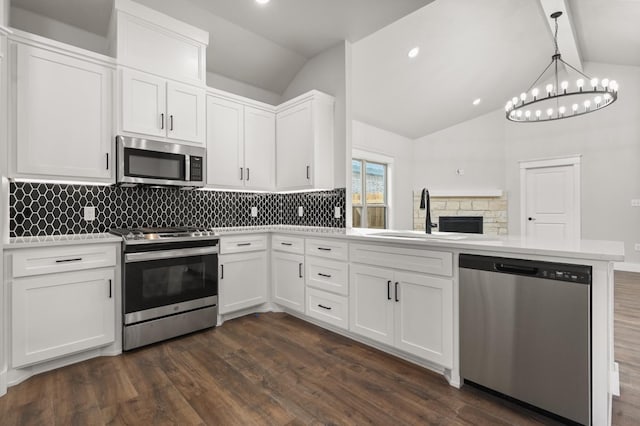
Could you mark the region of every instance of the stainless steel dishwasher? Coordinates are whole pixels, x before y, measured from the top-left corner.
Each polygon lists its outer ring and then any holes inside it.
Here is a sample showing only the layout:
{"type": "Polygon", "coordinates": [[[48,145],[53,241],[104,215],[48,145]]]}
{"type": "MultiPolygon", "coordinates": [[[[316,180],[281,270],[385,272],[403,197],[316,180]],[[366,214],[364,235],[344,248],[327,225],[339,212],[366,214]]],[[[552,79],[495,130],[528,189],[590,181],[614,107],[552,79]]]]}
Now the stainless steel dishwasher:
{"type": "Polygon", "coordinates": [[[460,370],[463,379],[570,420],[583,424],[590,424],[591,404],[591,267],[587,266],[463,254],[459,256],[460,276],[460,370]]]}

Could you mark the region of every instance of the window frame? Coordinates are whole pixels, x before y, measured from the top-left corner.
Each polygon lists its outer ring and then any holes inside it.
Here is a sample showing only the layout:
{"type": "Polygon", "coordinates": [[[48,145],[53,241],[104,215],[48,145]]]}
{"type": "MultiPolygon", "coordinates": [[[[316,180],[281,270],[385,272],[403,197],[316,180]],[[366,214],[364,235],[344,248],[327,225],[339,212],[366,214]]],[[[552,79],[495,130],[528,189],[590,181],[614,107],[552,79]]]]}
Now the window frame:
{"type": "MultiPolygon", "coordinates": [[[[353,193],[351,197],[352,204],[351,208],[361,208],[361,213],[360,228],[373,229],[369,228],[368,211],[368,207],[383,207],[385,212],[384,217],[384,229],[389,229],[391,218],[391,202],[391,175],[393,159],[382,155],[357,150],[353,150],[351,161],[351,173],[353,173],[353,161],[359,161],[361,165],[361,182],[360,186],[361,198],[361,204],[353,204],[353,193]],[[368,204],[366,198],[366,167],[367,163],[384,166],[384,203],[368,204]]],[[[352,228],[353,226],[353,212],[352,214],[352,228]]]]}

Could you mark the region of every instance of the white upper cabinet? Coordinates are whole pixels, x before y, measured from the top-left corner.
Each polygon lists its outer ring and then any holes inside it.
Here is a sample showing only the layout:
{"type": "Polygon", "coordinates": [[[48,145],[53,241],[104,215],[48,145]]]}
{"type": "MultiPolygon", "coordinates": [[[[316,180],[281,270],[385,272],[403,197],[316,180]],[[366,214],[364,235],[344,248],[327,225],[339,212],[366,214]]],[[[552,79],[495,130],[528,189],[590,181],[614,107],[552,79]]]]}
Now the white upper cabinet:
{"type": "Polygon", "coordinates": [[[152,73],[178,81],[204,87],[206,83],[206,49],[209,42],[209,36],[207,32],[149,8],[129,0],[116,0],[110,36],[112,54],[118,58],[118,64],[152,73]]]}
{"type": "Polygon", "coordinates": [[[166,80],[151,75],[128,70],[122,70],[122,130],[130,132],[162,137],[166,136],[166,116],[165,112],[166,102],[166,80]]]}
{"type": "Polygon", "coordinates": [[[232,188],[244,188],[244,108],[242,104],[212,96],[207,96],[207,184],[232,188]]]}
{"type": "Polygon", "coordinates": [[[276,146],[276,172],[277,188],[281,190],[289,190],[313,188],[318,189],[329,189],[334,187],[333,177],[334,119],[334,98],[318,91],[312,91],[287,102],[278,107],[276,129],[277,133],[276,146]]]}
{"type": "Polygon", "coordinates": [[[255,189],[273,189],[275,177],[274,171],[275,161],[275,139],[276,135],[275,128],[275,113],[256,108],[245,106],[244,111],[245,160],[246,176],[246,186],[255,189]]]}
{"type": "Polygon", "coordinates": [[[270,111],[245,105],[240,102],[216,96],[207,96],[207,176],[209,185],[226,188],[245,189],[272,189],[274,185],[275,131],[275,113],[270,111]]]}
{"type": "Polygon", "coordinates": [[[176,83],[169,82],[167,85],[167,113],[168,117],[167,130],[167,136],[172,139],[203,143],[205,142],[206,117],[205,108],[205,92],[203,89],[176,83]]]}
{"type": "Polygon", "coordinates": [[[206,127],[205,99],[206,91],[202,88],[171,82],[153,75],[128,69],[121,69],[121,123],[118,133],[129,133],[135,136],[147,136],[179,142],[185,142],[193,144],[204,144],[206,127]]]}
{"type": "Polygon", "coordinates": [[[15,177],[86,179],[108,182],[112,181],[113,158],[112,153],[113,126],[112,122],[114,65],[105,57],[70,47],[69,52],[59,48],[63,44],[40,45],[31,41],[44,38],[24,34],[24,38],[15,35],[14,40],[24,39],[29,45],[13,41],[15,55],[12,89],[15,95],[12,108],[13,131],[11,149],[12,164],[10,173],[15,177]]]}

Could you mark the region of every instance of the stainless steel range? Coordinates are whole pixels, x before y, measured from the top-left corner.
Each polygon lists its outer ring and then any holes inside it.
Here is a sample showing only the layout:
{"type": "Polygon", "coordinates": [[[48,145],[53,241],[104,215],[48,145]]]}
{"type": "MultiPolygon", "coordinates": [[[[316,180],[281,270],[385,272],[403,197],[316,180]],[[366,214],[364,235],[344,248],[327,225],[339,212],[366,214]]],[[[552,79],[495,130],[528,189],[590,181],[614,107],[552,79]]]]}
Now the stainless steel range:
{"type": "Polygon", "coordinates": [[[166,228],[113,229],[109,232],[123,237],[123,349],[128,350],[199,330],[216,326],[218,310],[218,238],[211,230],[195,228],[178,227],[166,228]]]}

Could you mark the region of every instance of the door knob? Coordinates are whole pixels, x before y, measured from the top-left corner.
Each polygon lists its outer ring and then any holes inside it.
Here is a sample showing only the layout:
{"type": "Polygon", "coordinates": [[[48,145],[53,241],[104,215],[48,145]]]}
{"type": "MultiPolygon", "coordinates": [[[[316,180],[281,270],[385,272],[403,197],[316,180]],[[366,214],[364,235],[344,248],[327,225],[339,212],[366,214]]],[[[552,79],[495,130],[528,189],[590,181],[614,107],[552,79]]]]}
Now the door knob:
{"type": "Polygon", "coordinates": [[[531,221],[535,221],[536,219],[537,218],[529,217],[528,216],[528,220],[531,221]]]}

